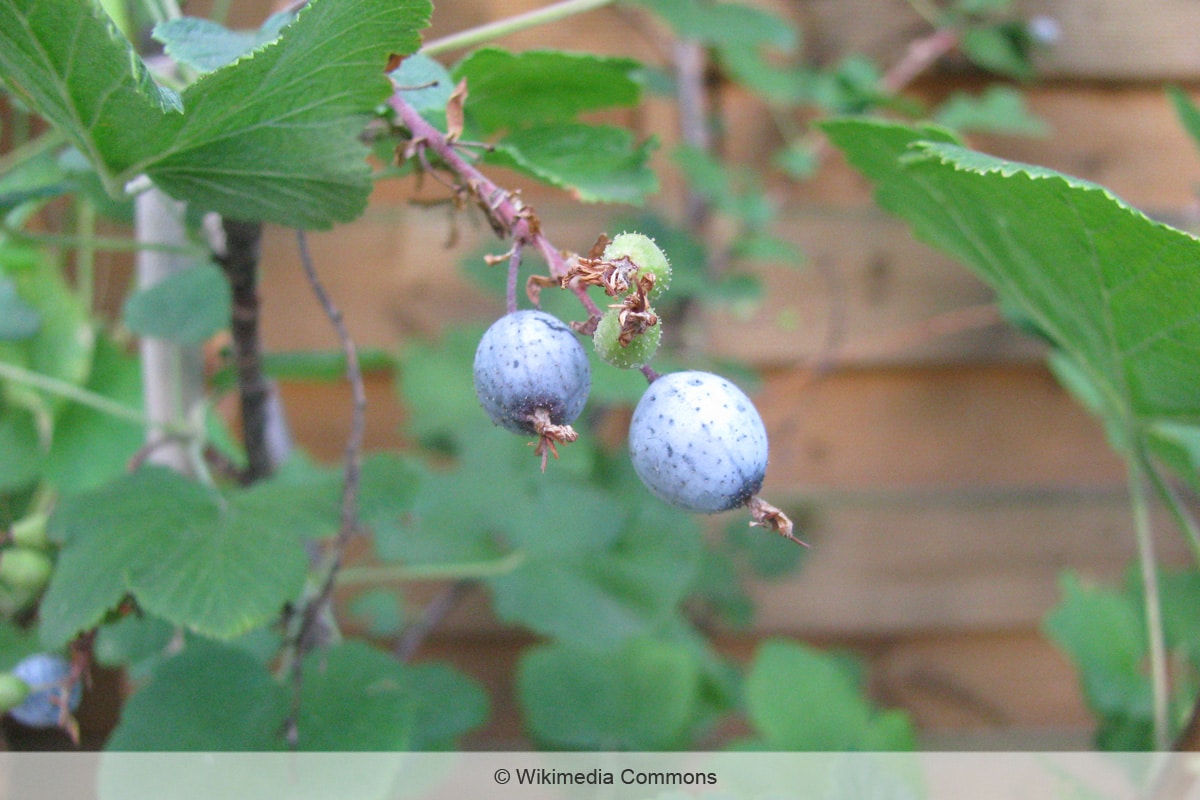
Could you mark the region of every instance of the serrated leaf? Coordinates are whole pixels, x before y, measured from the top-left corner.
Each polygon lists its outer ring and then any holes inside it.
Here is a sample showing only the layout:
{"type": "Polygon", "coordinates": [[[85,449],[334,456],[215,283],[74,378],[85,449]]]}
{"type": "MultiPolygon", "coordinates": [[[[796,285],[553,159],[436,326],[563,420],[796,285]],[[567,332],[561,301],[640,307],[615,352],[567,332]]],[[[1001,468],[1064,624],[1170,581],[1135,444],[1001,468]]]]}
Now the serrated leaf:
{"type": "Polygon", "coordinates": [[[563,123],[574,119],[580,112],[633,105],[639,100],[641,87],[633,76],[640,65],[634,60],[548,50],[538,50],[515,53],[492,47],[477,49],[452,69],[454,82],[467,79],[468,96],[465,107],[469,128],[480,135],[545,123],[563,123]]]}
{"type": "Polygon", "coordinates": [[[684,745],[700,699],[700,665],[690,652],[681,645],[647,639],[634,639],[615,649],[559,644],[544,645],[524,652],[517,670],[517,691],[531,735],[552,747],[597,750],[662,750],[684,745]]]}
{"type": "Polygon", "coordinates": [[[1042,168],[1000,160],[946,143],[947,135],[886,124],[840,121],[825,125],[830,138],[875,185],[878,203],[909,221],[918,237],[959,259],[993,287],[1005,305],[1016,309],[1063,350],[1097,395],[1096,404],[1127,438],[1139,439],[1162,421],[1193,424],[1200,420],[1200,374],[1193,355],[1200,349],[1200,278],[1194,266],[1200,259],[1200,240],[1148,218],[1101,187],[1042,168]]]}
{"type": "Polygon", "coordinates": [[[259,29],[247,31],[233,31],[214,21],[202,18],[182,17],[163,21],[155,26],[152,32],[153,38],[164,45],[164,51],[177,62],[201,73],[210,72],[233,63],[243,56],[276,39],[284,27],[295,19],[295,11],[285,11],[271,14],[259,29]]]}
{"type": "Polygon", "coordinates": [[[270,619],[302,587],[308,562],[298,534],[314,523],[311,512],[292,495],[273,496],[260,489],[222,495],[161,468],[146,468],[93,492],[65,499],[51,519],[51,533],[63,543],[53,577],[41,605],[42,638],[51,647],[96,624],[128,594],[144,609],[168,621],[209,636],[232,638],[270,619]]]}
{"type": "Polygon", "coordinates": [[[319,0],[308,3],[276,41],[231,64],[202,76],[179,96],[155,85],[128,43],[92,3],[68,0],[0,0],[0,66],[12,85],[32,106],[61,128],[98,169],[111,193],[119,194],[127,181],[145,172],[169,195],[238,219],[260,219],[294,227],[323,228],[355,218],[365,207],[372,185],[367,148],[358,138],[370,114],[388,97],[391,85],[383,71],[390,55],[414,52],[430,12],[428,0],[365,0],[353,4],[319,0]]]}
{"type": "Polygon", "coordinates": [[[123,305],[123,318],[127,328],[141,336],[154,337],[182,345],[194,345],[202,343],[219,331],[227,328],[230,322],[231,300],[228,282],[220,269],[211,263],[200,263],[172,274],[154,285],[131,293],[123,305]]]}
{"type": "Polygon", "coordinates": [[[1030,58],[1033,40],[1025,22],[1015,22],[1005,22],[987,26],[971,27],[962,34],[960,46],[964,54],[973,62],[979,66],[1000,74],[1019,79],[1030,79],[1034,73],[1030,58]]]}
{"type": "Polygon", "coordinates": [[[658,190],[657,176],[647,163],[656,143],[651,140],[638,144],[629,130],[608,126],[593,126],[576,123],[563,123],[534,126],[514,131],[499,141],[485,159],[487,163],[511,168],[551,185],[569,191],[581,202],[625,203],[639,205],[651,194],[658,190]]]}

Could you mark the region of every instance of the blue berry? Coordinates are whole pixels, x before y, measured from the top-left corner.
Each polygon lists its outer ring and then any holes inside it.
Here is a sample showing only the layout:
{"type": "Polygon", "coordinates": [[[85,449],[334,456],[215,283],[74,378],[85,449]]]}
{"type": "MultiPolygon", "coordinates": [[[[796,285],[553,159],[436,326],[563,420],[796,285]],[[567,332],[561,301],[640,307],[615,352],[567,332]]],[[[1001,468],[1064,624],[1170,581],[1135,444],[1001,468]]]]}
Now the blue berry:
{"type": "Polygon", "coordinates": [[[586,403],[591,384],[590,367],[586,351],[572,330],[558,318],[538,310],[523,310],[510,313],[496,321],[485,333],[478,346],[474,362],[474,384],[478,398],[492,421],[514,432],[533,434],[539,437],[537,453],[543,457],[543,469],[547,450],[555,452],[555,443],[572,441],[577,437],[570,425],[580,414],[586,403]]]}
{"type": "Polygon", "coordinates": [[[664,502],[695,512],[716,513],[745,505],[761,488],[767,467],[768,445],[765,427],[751,400],[737,387],[725,378],[706,372],[688,371],[668,374],[654,381],[640,399],[632,417],[629,439],[633,467],[645,485],[664,502]]]}
{"type": "MultiPolygon", "coordinates": [[[[30,727],[57,727],[62,719],[62,705],[67,696],[65,685],[71,671],[69,662],[60,656],[46,653],[39,653],[30,656],[18,663],[11,673],[29,685],[30,692],[23,702],[9,711],[10,715],[19,722],[30,727]]],[[[71,687],[68,706],[71,712],[78,708],[82,692],[81,684],[77,680],[71,687]]]]}

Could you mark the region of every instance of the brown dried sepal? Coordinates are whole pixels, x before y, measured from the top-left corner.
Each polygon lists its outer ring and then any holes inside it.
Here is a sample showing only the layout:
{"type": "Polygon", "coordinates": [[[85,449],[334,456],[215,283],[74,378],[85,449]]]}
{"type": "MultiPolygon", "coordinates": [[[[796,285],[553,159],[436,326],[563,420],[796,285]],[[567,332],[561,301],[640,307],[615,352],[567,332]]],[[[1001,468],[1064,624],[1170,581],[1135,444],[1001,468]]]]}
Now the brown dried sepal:
{"type": "Polygon", "coordinates": [[[618,313],[618,321],[620,328],[618,343],[623,347],[629,346],[633,339],[658,323],[657,315],[649,303],[648,294],[654,283],[654,275],[648,274],[638,279],[636,291],[626,296],[621,304],[611,306],[620,309],[618,313]]]}
{"type": "Polygon", "coordinates": [[[747,505],[752,515],[751,527],[761,527],[773,531],[786,538],[806,548],[811,546],[794,535],[794,527],[792,521],[781,510],[756,495],[751,498],[747,505]]]}
{"type": "Polygon", "coordinates": [[[530,444],[535,447],[534,454],[541,457],[541,471],[545,471],[549,454],[558,459],[557,443],[567,444],[577,440],[579,434],[569,425],[559,425],[552,422],[549,411],[538,407],[529,417],[538,436],[538,441],[530,444]]]}
{"type": "Polygon", "coordinates": [[[625,293],[634,285],[639,267],[626,256],[611,262],[602,258],[587,258],[581,257],[574,263],[563,277],[561,284],[565,289],[574,282],[589,286],[601,286],[610,297],[616,297],[625,293]]]}

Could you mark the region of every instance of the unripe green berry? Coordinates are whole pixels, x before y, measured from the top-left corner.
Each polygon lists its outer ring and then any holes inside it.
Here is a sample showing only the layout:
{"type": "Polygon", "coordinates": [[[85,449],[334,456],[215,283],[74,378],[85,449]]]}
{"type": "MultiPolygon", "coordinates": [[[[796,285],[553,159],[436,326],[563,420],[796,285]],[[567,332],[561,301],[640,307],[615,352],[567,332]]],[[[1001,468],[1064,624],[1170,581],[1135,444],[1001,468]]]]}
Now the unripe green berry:
{"type": "Polygon", "coordinates": [[[53,567],[50,557],[42,551],[23,547],[11,547],[0,552],[0,582],[9,587],[20,591],[33,592],[39,591],[48,583],[53,567]]]}
{"type": "Polygon", "coordinates": [[[44,512],[35,512],[13,523],[10,529],[11,538],[14,544],[21,546],[42,549],[49,545],[47,530],[48,515],[44,512]]]}
{"type": "Polygon", "coordinates": [[[652,326],[633,338],[626,346],[622,346],[619,340],[621,329],[619,318],[621,308],[609,308],[603,315],[593,335],[593,341],[596,352],[606,363],[619,368],[635,368],[643,366],[651,360],[657,351],[661,340],[661,323],[652,326]]]}
{"type": "Polygon", "coordinates": [[[22,704],[31,691],[30,686],[23,680],[10,672],[0,673],[0,712],[6,712],[22,704]]]}
{"type": "Polygon", "coordinates": [[[667,257],[651,238],[639,233],[625,232],[614,237],[605,248],[602,258],[608,261],[616,261],[626,257],[638,267],[638,275],[653,274],[655,284],[648,294],[649,299],[655,299],[668,289],[671,277],[671,268],[667,257]]]}

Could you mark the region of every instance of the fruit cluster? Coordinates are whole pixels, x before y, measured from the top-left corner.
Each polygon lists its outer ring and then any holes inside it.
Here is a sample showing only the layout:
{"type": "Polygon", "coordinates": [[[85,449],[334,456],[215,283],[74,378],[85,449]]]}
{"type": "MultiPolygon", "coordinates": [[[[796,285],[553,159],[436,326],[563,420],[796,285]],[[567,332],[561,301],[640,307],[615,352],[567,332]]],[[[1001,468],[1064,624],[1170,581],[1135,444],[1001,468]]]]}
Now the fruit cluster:
{"type": "MultiPolygon", "coordinates": [[[[596,353],[606,362],[620,368],[641,368],[651,381],[633,413],[629,434],[630,455],[637,475],[650,491],[665,502],[693,512],[715,513],[745,506],[751,510],[754,525],[764,526],[800,544],[786,515],[758,497],[767,466],[768,445],[765,427],[752,401],[729,380],[709,372],[687,371],[659,376],[647,367],[661,340],[660,320],[652,304],[668,288],[672,271],[666,257],[651,239],[638,233],[621,233],[589,258],[577,258],[560,285],[600,286],[616,302],[576,329],[591,332],[596,353]]],[[[514,310],[494,323],[481,338],[474,361],[474,383],[479,400],[493,422],[515,432],[538,436],[535,449],[545,470],[548,454],[558,455],[556,446],[578,438],[571,425],[585,406],[592,381],[587,354],[571,327],[541,310],[514,310]]]]}
{"type": "Polygon", "coordinates": [[[77,709],[81,701],[82,684],[73,676],[70,662],[57,654],[36,653],[23,659],[9,673],[0,673],[0,711],[6,711],[15,720],[26,726],[42,728],[70,725],[70,714],[77,709]]]}

